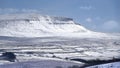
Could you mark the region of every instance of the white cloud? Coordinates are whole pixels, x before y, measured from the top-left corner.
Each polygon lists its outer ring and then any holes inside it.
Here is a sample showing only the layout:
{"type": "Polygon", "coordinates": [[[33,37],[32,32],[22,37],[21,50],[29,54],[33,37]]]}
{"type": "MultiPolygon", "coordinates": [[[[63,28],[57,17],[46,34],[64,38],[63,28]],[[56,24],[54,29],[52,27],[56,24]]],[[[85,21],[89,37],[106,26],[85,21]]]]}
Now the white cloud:
{"type": "Polygon", "coordinates": [[[101,20],[103,18],[99,17],[94,18],[97,20],[101,20]]]}
{"type": "Polygon", "coordinates": [[[37,13],[40,11],[33,9],[22,9],[21,12],[25,12],[30,13],[32,12],[37,13]]]}
{"type": "Polygon", "coordinates": [[[0,8],[0,13],[9,13],[18,12],[19,10],[18,9],[8,8],[3,8],[5,9],[0,8]]]}
{"type": "Polygon", "coordinates": [[[109,20],[111,21],[106,21],[108,22],[103,23],[102,28],[103,29],[106,31],[115,31],[119,30],[120,25],[119,24],[119,23],[113,20],[109,20]]]}
{"type": "Polygon", "coordinates": [[[80,6],[80,9],[87,10],[89,10],[93,8],[92,6],[80,6]]]}
{"type": "Polygon", "coordinates": [[[92,22],[92,19],[90,18],[88,18],[84,21],[88,22],[92,22]]]}
{"type": "Polygon", "coordinates": [[[103,22],[98,21],[94,21],[90,18],[87,18],[86,21],[89,22],[94,22],[92,23],[87,23],[87,24],[90,28],[90,29],[94,31],[107,32],[120,32],[120,23],[114,20],[110,20],[102,23],[103,22]]]}
{"type": "Polygon", "coordinates": [[[8,8],[3,8],[5,9],[1,8],[0,9],[0,14],[13,13],[39,13],[40,11],[33,9],[20,9],[8,8]]]}

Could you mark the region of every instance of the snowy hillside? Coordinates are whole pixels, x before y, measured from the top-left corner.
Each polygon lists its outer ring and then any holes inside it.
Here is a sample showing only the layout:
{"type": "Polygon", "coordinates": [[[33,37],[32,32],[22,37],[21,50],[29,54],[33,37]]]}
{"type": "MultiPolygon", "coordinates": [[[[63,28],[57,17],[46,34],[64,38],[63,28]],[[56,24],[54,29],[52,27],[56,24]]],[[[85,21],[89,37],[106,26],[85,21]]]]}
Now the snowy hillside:
{"type": "MultiPolygon", "coordinates": [[[[103,37],[107,37],[107,35],[104,33],[100,33],[91,31],[85,28],[79,24],[75,23],[72,18],[60,17],[55,17],[46,15],[34,14],[7,14],[5,15],[0,15],[0,36],[6,36],[21,37],[39,37],[54,36],[58,36],[73,37],[96,37],[94,38],[99,37],[99,38],[103,37]]],[[[110,37],[111,37],[113,36],[108,36],[110,37]]]]}
{"type": "Polygon", "coordinates": [[[37,14],[10,14],[6,15],[1,15],[0,18],[0,36],[28,36],[33,37],[31,36],[35,37],[34,36],[38,37],[43,36],[55,35],[61,33],[59,34],[63,33],[61,34],[66,33],[77,33],[75,32],[80,33],[88,32],[90,31],[86,29],[82,26],[77,24],[76,25],[72,18],[58,17],[45,16],[37,14]]]}
{"type": "Polygon", "coordinates": [[[38,60],[40,61],[35,61],[23,62],[19,62],[11,64],[8,64],[0,65],[0,68],[69,68],[73,66],[77,66],[75,65],[80,66],[82,65],[78,63],[75,63],[66,61],[62,61],[50,60],[38,60]]]}
{"type": "Polygon", "coordinates": [[[89,67],[86,68],[120,68],[120,62],[113,62],[115,63],[111,63],[105,64],[97,65],[89,67]]]}
{"type": "Polygon", "coordinates": [[[43,68],[58,68],[55,66],[62,66],[62,68],[70,68],[70,65],[82,65],[86,63],[82,61],[71,60],[74,59],[80,60],[78,59],[87,60],[97,60],[95,59],[104,60],[109,60],[115,58],[120,58],[120,34],[111,34],[96,32],[91,31],[85,28],[81,25],[75,23],[72,18],[60,17],[46,16],[38,14],[8,14],[4,15],[0,15],[0,55],[5,52],[10,52],[15,53],[16,57],[19,61],[19,62],[11,64],[8,63],[13,63],[6,60],[1,59],[0,62],[0,68],[40,68],[40,66],[43,68]]]}
{"type": "MultiPolygon", "coordinates": [[[[79,66],[83,66],[81,64],[77,63],[68,62],[64,61],[60,61],[50,60],[39,60],[41,61],[36,61],[22,62],[17,63],[2,65],[0,65],[0,68],[83,68],[79,66]]],[[[120,68],[120,62],[113,62],[115,63],[111,63],[99,65],[87,67],[84,68],[120,68]]]]}

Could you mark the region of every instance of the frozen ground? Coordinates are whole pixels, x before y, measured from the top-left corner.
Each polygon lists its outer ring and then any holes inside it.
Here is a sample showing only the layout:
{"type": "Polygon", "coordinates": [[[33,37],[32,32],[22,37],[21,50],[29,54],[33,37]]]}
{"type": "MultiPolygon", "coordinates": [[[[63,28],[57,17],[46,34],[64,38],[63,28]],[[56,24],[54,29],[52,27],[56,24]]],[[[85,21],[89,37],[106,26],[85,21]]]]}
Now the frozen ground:
{"type": "MultiPolygon", "coordinates": [[[[36,68],[42,65],[47,64],[45,68],[54,68],[49,66],[52,64],[54,64],[52,66],[58,65],[60,64],[66,67],[66,65],[70,65],[75,64],[83,65],[85,63],[81,61],[80,62],[71,60],[72,59],[94,60],[98,59],[101,60],[107,60],[115,58],[120,58],[120,34],[115,35],[111,34],[102,33],[96,32],[91,31],[87,29],[81,25],[74,22],[72,18],[60,17],[54,17],[46,15],[45,16],[37,14],[8,14],[6,15],[0,15],[0,54],[2,54],[4,52],[13,52],[16,54],[17,58],[19,61],[19,63],[15,63],[11,65],[9,65],[10,62],[4,60],[0,60],[1,68],[5,68],[8,67],[13,68],[15,67],[13,66],[18,66],[14,68],[27,68],[33,67],[31,68],[36,68]],[[39,66],[36,65],[40,64],[39,65],[39,66]],[[23,67],[20,66],[22,65],[23,67]]],[[[43,68],[44,68],[44,66],[40,67],[43,68]]]]}
{"type": "MultiPolygon", "coordinates": [[[[72,38],[54,37],[39,37],[33,38],[11,37],[6,37],[1,36],[0,39],[0,53],[6,52],[14,52],[17,56],[17,60],[18,58],[19,62],[25,62],[33,60],[42,60],[49,59],[53,60],[51,62],[54,60],[60,60],[58,61],[64,60],[65,62],[67,61],[75,63],[76,62],[69,60],[75,58],[80,59],[78,58],[87,60],[98,59],[107,60],[115,58],[120,58],[120,41],[119,37],[114,39],[104,38],[72,38]]],[[[2,64],[11,63],[2,60],[0,63],[2,64]]],[[[85,63],[83,63],[81,61],[80,65],[85,63]]],[[[32,63],[34,62],[30,62],[27,64],[32,63]]],[[[18,66],[20,65],[19,63],[18,66]]],[[[42,63],[41,61],[40,63],[42,63]]]]}
{"type": "Polygon", "coordinates": [[[114,62],[116,63],[111,63],[100,65],[99,65],[88,67],[86,68],[120,68],[120,62],[114,62]]]}
{"type": "Polygon", "coordinates": [[[80,66],[80,64],[71,62],[63,61],[47,60],[38,60],[40,61],[36,61],[22,62],[10,64],[1,65],[0,68],[66,68],[70,67],[74,65],[76,65],[80,66]]]}
{"type": "MultiPolygon", "coordinates": [[[[75,68],[81,68],[79,67],[83,65],[82,64],[70,62],[65,61],[61,61],[49,60],[39,60],[41,61],[36,61],[22,62],[10,64],[0,65],[0,68],[72,68],[70,67],[75,68]],[[76,66],[78,67],[75,67],[76,66]]],[[[120,68],[120,62],[113,62],[115,63],[110,63],[106,64],[98,65],[87,67],[85,68],[120,68]]]]}

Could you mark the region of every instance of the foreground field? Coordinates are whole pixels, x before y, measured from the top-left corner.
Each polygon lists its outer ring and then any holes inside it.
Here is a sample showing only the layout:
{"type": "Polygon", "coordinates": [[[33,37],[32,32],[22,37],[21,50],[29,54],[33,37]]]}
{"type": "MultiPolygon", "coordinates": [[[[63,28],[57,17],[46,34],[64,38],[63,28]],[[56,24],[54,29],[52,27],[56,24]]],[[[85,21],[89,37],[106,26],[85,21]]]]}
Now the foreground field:
{"type": "MultiPolygon", "coordinates": [[[[80,66],[81,65],[85,63],[81,61],[75,61],[70,59],[75,59],[92,60],[97,60],[95,59],[104,60],[109,60],[115,58],[120,58],[120,39],[101,38],[72,38],[54,37],[48,37],[28,38],[10,37],[0,37],[0,51],[1,53],[6,52],[11,52],[15,53],[19,62],[36,61],[44,59],[49,60],[49,59],[54,60],[58,60],[68,62],[72,62],[73,64],[78,62],[80,66]]],[[[2,60],[0,62],[2,64],[11,63],[3,60],[2,60]]]]}

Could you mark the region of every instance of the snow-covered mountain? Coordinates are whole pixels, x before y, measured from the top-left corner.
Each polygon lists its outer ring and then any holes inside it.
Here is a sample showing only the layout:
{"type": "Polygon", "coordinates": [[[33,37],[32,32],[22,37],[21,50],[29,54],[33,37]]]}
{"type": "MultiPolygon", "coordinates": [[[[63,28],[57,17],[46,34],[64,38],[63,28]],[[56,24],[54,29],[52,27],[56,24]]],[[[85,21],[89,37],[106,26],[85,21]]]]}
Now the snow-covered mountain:
{"type": "Polygon", "coordinates": [[[87,29],[79,24],[75,23],[72,18],[61,17],[57,17],[45,15],[35,14],[7,14],[5,15],[0,15],[0,36],[6,36],[21,37],[39,37],[54,36],[58,36],[73,37],[96,37],[94,38],[99,37],[105,37],[108,36],[104,33],[100,33],[91,31],[87,29]]]}
{"type": "Polygon", "coordinates": [[[82,32],[82,33],[84,32],[88,32],[90,31],[86,29],[82,26],[77,24],[76,25],[72,18],[60,17],[55,17],[47,16],[47,15],[45,16],[37,14],[12,14],[14,15],[10,14],[8,15],[1,15],[0,18],[0,35],[3,36],[33,36],[52,35],[58,33],[67,33],[82,32]]]}
{"type": "Polygon", "coordinates": [[[84,64],[85,63],[81,61],[80,60],[78,64],[78,61],[70,60],[71,59],[79,59],[90,60],[97,59],[106,60],[113,59],[113,57],[118,58],[120,57],[120,34],[115,35],[111,34],[96,32],[91,31],[80,25],[74,22],[72,18],[60,17],[55,17],[46,15],[34,14],[8,14],[4,15],[0,15],[0,54],[2,54],[4,52],[11,52],[15,53],[17,58],[19,61],[19,62],[11,65],[7,65],[5,60],[0,60],[0,64],[6,64],[4,65],[0,65],[0,68],[31,68],[37,68],[41,67],[46,68],[53,68],[57,66],[59,67],[60,66],[64,68],[68,68],[70,64],[71,65],[81,65],[80,66],[84,64]],[[34,60],[36,62],[30,62],[34,60]],[[65,61],[60,61],[63,60],[65,61]]]}

